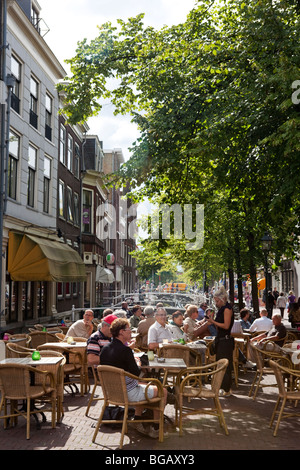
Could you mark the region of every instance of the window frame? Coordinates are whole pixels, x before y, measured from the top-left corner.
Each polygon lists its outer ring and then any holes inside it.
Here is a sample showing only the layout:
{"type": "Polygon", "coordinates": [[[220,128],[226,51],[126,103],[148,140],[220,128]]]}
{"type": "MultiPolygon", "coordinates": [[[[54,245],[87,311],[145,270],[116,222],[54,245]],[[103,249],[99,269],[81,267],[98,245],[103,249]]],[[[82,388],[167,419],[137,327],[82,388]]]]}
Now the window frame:
{"type": "Polygon", "coordinates": [[[32,74],[30,77],[30,123],[34,128],[38,129],[38,125],[39,105],[39,86],[40,84],[38,80],[32,74]],[[34,87],[31,85],[35,85],[34,87]]]}
{"type": "Polygon", "coordinates": [[[20,143],[21,139],[19,135],[14,131],[10,128],[9,135],[9,153],[8,168],[7,191],[7,196],[12,199],[17,200],[17,195],[18,173],[18,169],[20,157],[20,143]],[[13,138],[17,138],[17,151],[15,154],[12,148],[11,142],[13,138]],[[12,170],[12,165],[16,168],[13,171],[15,177],[11,178],[12,170]],[[12,191],[12,186],[14,187],[12,191]],[[13,180],[13,185],[12,183],[13,180]]]}
{"type": "Polygon", "coordinates": [[[27,200],[27,205],[30,207],[34,208],[35,206],[35,195],[36,181],[37,159],[38,149],[30,143],[29,142],[28,149],[28,179],[27,200]],[[30,150],[31,148],[34,152],[34,163],[31,159],[30,150]]]}
{"type": "Polygon", "coordinates": [[[48,155],[44,155],[44,168],[43,175],[44,173],[43,188],[43,212],[47,213],[48,215],[50,212],[50,205],[51,197],[50,199],[51,181],[52,161],[52,160],[48,155]],[[47,172],[45,167],[45,163],[48,159],[49,163],[49,172],[47,172]]]}

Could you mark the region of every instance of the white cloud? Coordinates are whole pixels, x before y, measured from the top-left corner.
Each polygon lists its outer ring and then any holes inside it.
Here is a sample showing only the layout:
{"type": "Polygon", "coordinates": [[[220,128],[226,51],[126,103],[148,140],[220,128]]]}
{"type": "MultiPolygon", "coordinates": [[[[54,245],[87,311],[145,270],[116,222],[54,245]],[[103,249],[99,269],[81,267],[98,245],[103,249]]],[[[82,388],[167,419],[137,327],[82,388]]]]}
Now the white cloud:
{"type": "MultiPolygon", "coordinates": [[[[71,58],[75,53],[77,43],[85,38],[89,40],[95,38],[98,34],[97,26],[109,20],[115,25],[117,17],[125,20],[140,13],[145,13],[144,24],[160,28],[164,25],[171,25],[185,21],[187,14],[195,5],[195,0],[147,0],[53,0],[38,0],[41,7],[41,16],[50,29],[44,38],[67,72],[69,72],[68,64],[63,63],[65,59],[71,58]]],[[[125,159],[129,158],[128,149],[138,136],[138,131],[135,125],[130,122],[130,117],[114,116],[112,107],[105,105],[99,116],[91,119],[88,123],[91,129],[90,133],[97,134],[103,142],[105,148],[122,148],[125,159]]]]}

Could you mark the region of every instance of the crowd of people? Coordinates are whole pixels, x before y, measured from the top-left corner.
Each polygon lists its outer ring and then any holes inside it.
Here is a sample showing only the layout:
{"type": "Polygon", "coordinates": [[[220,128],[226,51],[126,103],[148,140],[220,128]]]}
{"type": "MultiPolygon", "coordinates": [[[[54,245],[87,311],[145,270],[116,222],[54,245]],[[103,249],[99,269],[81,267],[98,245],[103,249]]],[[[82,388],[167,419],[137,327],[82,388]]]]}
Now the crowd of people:
{"type": "MultiPolygon", "coordinates": [[[[282,321],[283,312],[275,313],[269,319],[269,312],[265,309],[261,310],[258,318],[253,321],[248,308],[243,308],[240,312],[240,319],[235,320],[233,309],[228,300],[228,294],[222,286],[214,294],[214,303],[216,311],[205,303],[198,305],[186,305],[185,312],[178,310],[168,315],[163,303],[158,303],[155,307],[150,305],[143,307],[137,304],[130,310],[126,302],[122,303],[121,309],[117,310],[108,309],[104,310],[102,320],[97,330],[93,332],[93,311],[89,309],[84,312],[83,319],[75,322],[68,331],[66,336],[83,337],[87,338],[87,349],[88,365],[95,367],[100,364],[111,365],[121,368],[137,377],[141,374],[139,359],[134,356],[133,349],[150,350],[157,351],[161,343],[178,341],[183,342],[194,342],[201,343],[201,339],[208,336],[214,339],[214,352],[216,359],[227,358],[229,362],[221,387],[222,396],[231,395],[231,387],[233,364],[234,334],[246,332],[251,333],[255,332],[256,336],[251,339],[258,348],[263,347],[263,342],[272,340],[275,344],[276,350],[282,346],[283,339],[286,335],[286,329],[282,321]],[[137,334],[135,339],[130,338],[133,330],[137,334]]],[[[136,380],[131,379],[126,382],[129,399],[137,402],[145,400],[145,387],[136,380]]],[[[155,424],[146,430],[141,422],[135,424],[137,430],[152,437],[158,437],[158,426],[155,424]]],[[[300,302],[290,296],[288,300],[290,314],[300,309],[300,302]]],[[[240,350],[240,360],[250,367],[255,367],[251,354],[246,358],[240,350]]],[[[152,386],[148,392],[148,396],[153,397],[157,396],[157,387],[152,386]]],[[[142,407],[137,407],[135,411],[135,420],[139,419],[143,411],[142,407]]],[[[277,307],[281,309],[280,299],[281,294],[276,299],[277,307]]],[[[203,340],[203,354],[206,348],[206,344],[203,340]]],[[[165,403],[167,403],[167,391],[165,390],[165,403]]]]}

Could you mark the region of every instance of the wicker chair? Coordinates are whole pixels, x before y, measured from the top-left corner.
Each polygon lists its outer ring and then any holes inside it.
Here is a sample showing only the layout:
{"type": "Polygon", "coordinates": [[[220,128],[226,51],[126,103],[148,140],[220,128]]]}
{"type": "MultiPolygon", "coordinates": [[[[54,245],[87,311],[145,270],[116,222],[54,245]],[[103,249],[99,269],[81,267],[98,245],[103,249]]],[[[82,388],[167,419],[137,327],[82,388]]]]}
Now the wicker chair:
{"type": "Polygon", "coordinates": [[[42,331],[37,330],[30,333],[31,340],[30,345],[31,348],[37,349],[38,346],[49,342],[57,342],[57,338],[54,334],[42,331]]]}
{"type": "Polygon", "coordinates": [[[278,412],[278,408],[281,400],[282,402],[277,421],[273,434],[274,438],[277,434],[281,420],[281,419],[286,418],[293,416],[300,416],[300,411],[292,412],[293,408],[289,408],[289,412],[284,412],[287,400],[291,401],[295,401],[295,405],[299,399],[300,401],[300,390],[298,389],[294,390],[291,386],[291,390],[286,390],[284,381],[284,377],[296,378],[299,383],[300,377],[300,370],[297,370],[281,366],[281,365],[271,360],[270,359],[269,364],[275,375],[278,387],[278,398],[271,418],[270,425],[271,428],[273,424],[275,417],[278,412]]]}
{"type": "MultiPolygon", "coordinates": [[[[183,359],[187,367],[189,367],[196,364],[197,359],[192,349],[187,346],[176,344],[162,344],[158,351],[158,356],[168,358],[179,358],[183,359]]],[[[171,370],[165,371],[163,381],[163,386],[168,385],[168,378],[171,376],[173,380],[170,382],[174,385],[174,381],[178,374],[180,369],[171,370]]]]}
{"type": "Polygon", "coordinates": [[[40,410],[32,409],[32,401],[44,397],[51,401],[52,428],[56,427],[55,419],[56,403],[56,389],[55,380],[52,373],[42,371],[28,365],[14,364],[0,364],[0,383],[1,397],[0,410],[4,413],[0,415],[0,419],[4,419],[4,426],[7,427],[7,422],[8,418],[14,418],[18,416],[24,416],[27,422],[26,431],[26,438],[30,440],[30,416],[41,412],[40,410]],[[18,410],[17,403],[20,400],[27,400],[26,411],[18,410]],[[10,401],[10,413],[7,412],[7,401],[10,401]],[[32,381],[32,377],[34,377],[34,385],[31,385],[32,381]]]}
{"type": "Polygon", "coordinates": [[[62,329],[59,327],[50,327],[52,328],[47,328],[47,332],[50,333],[56,334],[59,333],[63,333],[62,329]]]}
{"type": "Polygon", "coordinates": [[[80,390],[82,397],[83,395],[85,379],[85,370],[84,366],[83,357],[80,353],[68,348],[64,348],[63,346],[49,345],[45,346],[41,345],[36,348],[41,352],[46,350],[59,352],[65,356],[66,362],[64,366],[64,386],[69,386],[73,394],[73,387],[74,385],[76,392],[77,390],[76,382],[80,384],[80,390]]]}
{"type": "Polygon", "coordinates": [[[124,436],[127,431],[128,417],[128,411],[129,407],[144,406],[144,407],[159,411],[159,419],[142,418],[134,423],[143,422],[151,423],[155,422],[159,423],[159,441],[163,442],[164,405],[164,393],[162,385],[160,381],[156,379],[137,377],[121,369],[115,367],[103,365],[98,365],[97,370],[104,397],[104,401],[92,440],[92,442],[95,442],[101,423],[122,423],[122,428],[119,449],[123,447],[124,436]],[[155,385],[158,389],[158,396],[152,399],[148,398],[146,400],[138,402],[130,402],[128,399],[125,377],[129,377],[137,380],[140,382],[147,383],[146,388],[146,398],[148,385],[155,385]],[[124,415],[123,420],[114,420],[108,421],[103,419],[105,408],[110,404],[116,406],[124,407],[124,415]]]}
{"type": "Polygon", "coordinates": [[[16,343],[12,343],[8,342],[7,344],[6,342],[6,357],[9,358],[27,357],[29,355],[33,353],[34,349],[27,348],[16,343]]]}
{"type": "Polygon", "coordinates": [[[95,397],[95,393],[98,386],[101,386],[98,376],[97,371],[95,367],[91,367],[93,375],[94,385],[90,396],[85,414],[87,416],[88,416],[91,405],[93,401],[97,401],[105,399],[101,396],[97,397],[95,397]]]}
{"type": "Polygon", "coordinates": [[[15,342],[22,346],[29,347],[31,339],[31,338],[28,333],[27,335],[26,333],[24,334],[8,334],[9,339],[6,341],[11,342],[15,342]]]}
{"type": "MultiPolygon", "coordinates": [[[[61,422],[62,418],[64,414],[63,406],[64,392],[64,368],[66,363],[66,359],[64,355],[59,352],[55,351],[47,350],[41,350],[40,353],[41,357],[60,357],[63,359],[59,363],[51,365],[47,365],[47,371],[52,372],[55,378],[56,384],[56,394],[57,404],[56,408],[57,412],[57,423],[61,422]]],[[[45,397],[42,398],[45,400],[45,397]]],[[[39,366],[36,367],[39,368],[39,366]]]]}
{"type": "Polygon", "coordinates": [[[61,333],[56,333],[55,335],[58,340],[60,341],[64,341],[66,336],[65,334],[61,333]]]}
{"type": "Polygon", "coordinates": [[[218,417],[220,425],[224,428],[225,434],[229,434],[219,399],[219,392],[228,363],[228,359],[220,359],[219,361],[204,366],[182,370],[177,376],[175,391],[177,399],[175,403],[175,425],[179,427],[179,432],[180,436],[183,435],[182,423],[183,421],[183,416],[198,414],[210,414],[218,417]],[[210,397],[214,403],[214,407],[208,408],[207,407],[203,408],[187,406],[184,403],[184,399],[188,400],[189,403],[196,399],[209,399],[210,397]],[[207,377],[210,377],[210,385],[203,383],[207,377]]]}
{"type": "Polygon", "coordinates": [[[274,375],[274,371],[269,366],[268,362],[271,360],[278,362],[279,364],[287,366],[288,368],[292,368],[292,364],[289,358],[277,352],[272,351],[268,351],[257,348],[254,344],[250,342],[249,345],[255,357],[256,367],[257,368],[249,393],[250,398],[255,386],[255,390],[253,395],[253,399],[255,399],[258,393],[259,387],[273,387],[277,384],[265,384],[261,383],[262,379],[264,375],[274,375]]]}

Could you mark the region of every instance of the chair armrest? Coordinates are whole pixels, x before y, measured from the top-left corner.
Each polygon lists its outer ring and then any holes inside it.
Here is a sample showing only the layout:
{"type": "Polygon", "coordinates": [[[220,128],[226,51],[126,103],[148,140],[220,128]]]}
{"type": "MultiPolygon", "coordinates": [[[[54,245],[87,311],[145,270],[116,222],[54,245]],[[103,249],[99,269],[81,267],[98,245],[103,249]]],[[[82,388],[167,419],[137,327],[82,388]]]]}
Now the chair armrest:
{"type": "Polygon", "coordinates": [[[30,366],[28,368],[29,372],[33,373],[35,376],[39,376],[42,380],[41,386],[42,384],[45,393],[47,392],[46,387],[47,386],[46,383],[48,377],[50,380],[50,386],[51,388],[55,388],[56,384],[56,381],[53,372],[40,370],[30,366]]]}

